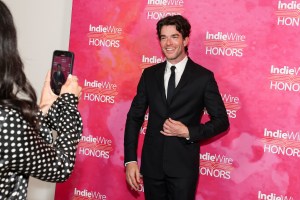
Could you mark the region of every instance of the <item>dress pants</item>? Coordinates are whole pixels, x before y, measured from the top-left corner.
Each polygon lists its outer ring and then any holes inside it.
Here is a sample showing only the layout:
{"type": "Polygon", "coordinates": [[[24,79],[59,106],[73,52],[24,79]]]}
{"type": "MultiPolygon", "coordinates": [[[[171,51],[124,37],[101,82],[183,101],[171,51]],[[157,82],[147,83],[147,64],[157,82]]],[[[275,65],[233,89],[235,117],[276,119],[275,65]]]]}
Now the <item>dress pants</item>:
{"type": "Polygon", "coordinates": [[[165,176],[164,178],[160,179],[155,179],[148,177],[143,176],[145,200],[195,200],[195,197],[198,180],[198,176],[192,177],[183,177],[185,178],[179,177],[169,177],[165,176]]]}

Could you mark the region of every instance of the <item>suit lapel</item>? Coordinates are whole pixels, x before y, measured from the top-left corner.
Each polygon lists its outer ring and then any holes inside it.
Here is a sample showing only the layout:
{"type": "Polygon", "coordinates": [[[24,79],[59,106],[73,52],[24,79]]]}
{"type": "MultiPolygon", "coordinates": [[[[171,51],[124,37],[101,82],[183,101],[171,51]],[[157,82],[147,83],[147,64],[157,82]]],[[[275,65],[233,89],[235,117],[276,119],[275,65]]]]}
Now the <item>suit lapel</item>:
{"type": "Polygon", "coordinates": [[[175,89],[173,97],[171,100],[171,102],[176,98],[176,94],[179,93],[183,86],[185,86],[191,79],[193,75],[193,61],[190,59],[188,59],[188,61],[185,67],[184,71],[176,88],[175,89]]]}
{"type": "Polygon", "coordinates": [[[166,96],[165,91],[164,80],[164,76],[166,65],[166,61],[161,63],[160,64],[160,65],[157,71],[156,72],[156,76],[155,76],[157,81],[161,96],[161,99],[162,97],[163,102],[167,104],[166,96]]]}

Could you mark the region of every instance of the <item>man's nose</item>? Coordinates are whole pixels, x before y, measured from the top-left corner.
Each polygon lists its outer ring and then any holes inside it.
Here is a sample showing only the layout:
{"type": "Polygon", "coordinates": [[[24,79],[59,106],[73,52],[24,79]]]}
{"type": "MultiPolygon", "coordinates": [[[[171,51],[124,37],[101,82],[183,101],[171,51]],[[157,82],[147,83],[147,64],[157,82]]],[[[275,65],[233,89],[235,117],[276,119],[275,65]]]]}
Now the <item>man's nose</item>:
{"type": "Polygon", "coordinates": [[[167,38],[166,43],[168,45],[172,44],[172,38],[167,38]]]}

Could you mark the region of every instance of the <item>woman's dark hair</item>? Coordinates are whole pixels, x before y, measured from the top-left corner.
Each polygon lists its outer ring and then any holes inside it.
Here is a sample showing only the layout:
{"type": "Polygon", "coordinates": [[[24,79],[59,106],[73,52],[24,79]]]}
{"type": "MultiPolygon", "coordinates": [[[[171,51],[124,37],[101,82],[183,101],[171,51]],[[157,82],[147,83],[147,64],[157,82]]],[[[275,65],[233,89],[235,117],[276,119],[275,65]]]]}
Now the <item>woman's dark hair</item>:
{"type": "MultiPolygon", "coordinates": [[[[180,32],[184,40],[187,37],[189,37],[191,30],[191,26],[188,20],[182,16],[180,15],[174,15],[172,16],[168,16],[159,20],[156,25],[157,35],[160,41],[161,35],[161,30],[163,26],[173,25],[175,26],[177,31],[180,32]]],[[[188,48],[186,45],[185,50],[185,51],[188,55],[188,48]]]]}
{"type": "Polygon", "coordinates": [[[36,115],[38,108],[37,103],[37,99],[36,94],[33,88],[27,79],[23,70],[24,67],[17,48],[17,39],[16,30],[14,25],[13,18],[7,6],[0,0],[0,104],[14,108],[21,112],[26,120],[34,127],[36,127],[35,122],[36,115]]]}

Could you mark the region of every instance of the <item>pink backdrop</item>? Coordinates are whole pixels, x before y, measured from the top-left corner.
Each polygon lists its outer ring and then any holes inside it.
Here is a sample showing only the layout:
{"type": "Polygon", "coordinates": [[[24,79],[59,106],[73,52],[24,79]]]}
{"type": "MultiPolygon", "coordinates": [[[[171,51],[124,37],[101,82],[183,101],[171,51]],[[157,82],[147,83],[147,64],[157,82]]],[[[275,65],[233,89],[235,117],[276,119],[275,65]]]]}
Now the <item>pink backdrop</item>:
{"type": "MultiPolygon", "coordinates": [[[[57,185],[55,199],[60,200],[71,199],[75,200],[94,199],[108,200],[131,199],[143,199],[143,184],[140,192],[133,192],[126,186],[123,162],[123,142],[125,119],[132,99],[136,91],[136,86],[143,69],[163,60],[155,30],[156,23],[162,16],[180,14],[188,18],[192,26],[189,50],[192,59],[214,72],[230,119],[231,127],[228,134],[213,140],[203,142],[199,156],[200,166],[200,177],[196,200],[254,200],[258,199],[275,200],[293,200],[300,199],[299,161],[300,153],[300,131],[299,127],[300,111],[300,64],[299,60],[300,50],[299,30],[300,22],[300,1],[284,0],[250,0],[246,1],[230,0],[212,0],[208,1],[190,0],[143,0],[137,1],[111,0],[74,0],[71,27],[70,50],[75,52],[75,63],[74,74],[78,75],[83,88],[83,92],[79,106],[84,122],[83,137],[78,148],[76,165],[73,173],[68,181],[57,185]]],[[[147,127],[147,114],[140,135],[141,144],[147,127]]],[[[141,145],[137,150],[140,157],[141,145]]]]}

